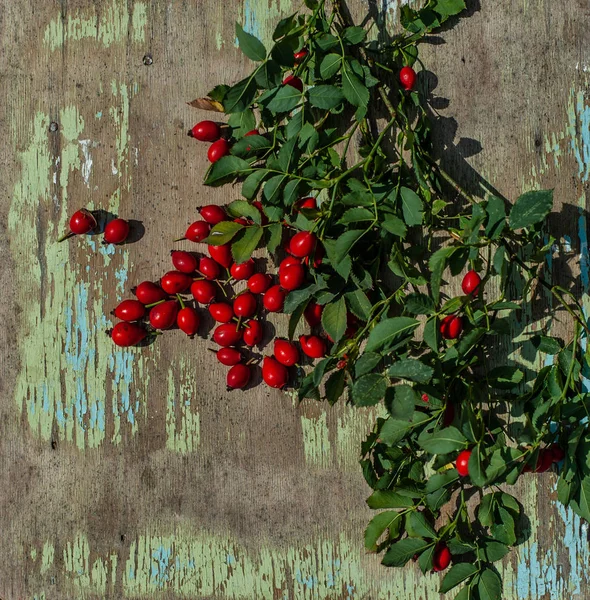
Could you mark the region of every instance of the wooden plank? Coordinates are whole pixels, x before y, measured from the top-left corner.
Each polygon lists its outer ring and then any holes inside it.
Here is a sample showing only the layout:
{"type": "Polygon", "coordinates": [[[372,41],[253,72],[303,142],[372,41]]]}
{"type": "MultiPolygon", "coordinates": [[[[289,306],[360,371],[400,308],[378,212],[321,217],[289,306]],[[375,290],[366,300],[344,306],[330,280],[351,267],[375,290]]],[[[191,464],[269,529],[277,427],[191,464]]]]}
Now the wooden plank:
{"type": "MultiPolygon", "coordinates": [[[[2,193],[0,243],[4,253],[1,343],[0,524],[4,542],[0,562],[0,598],[89,598],[434,598],[439,579],[411,569],[388,571],[362,549],[362,531],[371,514],[363,502],[368,493],[357,465],[358,445],[375,415],[340,406],[331,409],[310,402],[298,407],[290,397],[260,387],[242,395],[225,393],[223,375],[203,343],[168,334],[147,350],[115,350],[102,332],[109,324],[108,313],[134,284],[168,270],[170,242],[193,218],[198,204],[233,200],[232,191],[202,187],[206,151],[184,135],[199,114],[183,104],[221,81],[235,81],[250,67],[234,44],[234,20],[244,20],[248,29],[267,40],[274,21],[297,7],[291,0],[186,3],[127,0],[4,3],[0,30],[2,53],[2,193]],[[139,242],[118,248],[100,246],[99,239],[76,239],[57,245],[70,213],[82,205],[142,221],[146,233],[139,242]]],[[[529,188],[555,187],[560,208],[552,228],[565,241],[552,265],[557,278],[580,273],[578,289],[588,303],[588,258],[584,194],[590,171],[590,110],[584,92],[588,84],[587,30],[583,5],[566,10],[546,0],[516,4],[504,0],[485,6],[444,34],[445,45],[430,47],[423,57],[438,79],[433,95],[450,99],[435,130],[450,170],[471,186],[478,171],[510,198],[529,188]]],[[[531,477],[518,491],[530,520],[531,537],[504,564],[506,599],[587,598],[587,526],[553,503],[555,475],[531,477]]],[[[396,4],[368,5],[390,24],[395,22],[396,4]]],[[[356,0],[350,7],[359,15],[367,5],[356,0]]],[[[528,325],[534,316],[528,314],[518,328],[528,325]]]]}

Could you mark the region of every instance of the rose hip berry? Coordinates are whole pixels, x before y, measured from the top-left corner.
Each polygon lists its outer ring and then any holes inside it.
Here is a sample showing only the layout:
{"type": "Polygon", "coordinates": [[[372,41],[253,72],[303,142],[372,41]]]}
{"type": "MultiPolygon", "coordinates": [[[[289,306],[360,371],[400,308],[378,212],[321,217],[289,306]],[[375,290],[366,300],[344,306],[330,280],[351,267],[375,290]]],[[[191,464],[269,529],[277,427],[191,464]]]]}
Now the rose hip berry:
{"type": "Polygon", "coordinates": [[[196,301],[202,304],[208,304],[215,299],[216,292],[216,288],[214,284],[209,281],[205,280],[199,280],[193,282],[190,289],[192,294],[196,301]]]}
{"type": "Polygon", "coordinates": [[[465,295],[469,295],[470,294],[477,295],[481,281],[481,277],[479,275],[476,271],[471,270],[466,273],[463,279],[462,284],[462,289],[465,295]]]}
{"type": "Polygon", "coordinates": [[[298,348],[294,343],[281,339],[276,339],[274,343],[274,356],[279,363],[288,367],[298,363],[300,356],[298,348]]]}
{"type": "Polygon", "coordinates": [[[244,323],[245,328],[243,334],[243,339],[245,344],[251,347],[257,345],[262,341],[263,333],[263,328],[261,322],[256,320],[252,319],[244,323]]]}
{"type": "Polygon", "coordinates": [[[469,473],[468,465],[470,457],[473,450],[467,449],[460,452],[457,457],[456,462],[456,468],[460,476],[466,477],[469,473]]]}
{"type": "Polygon", "coordinates": [[[314,335],[302,335],[299,339],[302,350],[309,358],[323,358],[326,353],[326,344],[325,340],[318,336],[314,335]]]}
{"type": "Polygon", "coordinates": [[[167,298],[167,293],[160,287],[156,284],[150,281],[144,281],[134,288],[132,291],[140,302],[145,305],[153,304],[167,298]]]}
{"type": "Polygon", "coordinates": [[[271,357],[266,356],[263,361],[262,376],[265,383],[270,387],[279,389],[284,387],[288,381],[289,374],[287,368],[275,359],[271,357]]]}
{"type": "Polygon", "coordinates": [[[303,83],[301,79],[293,75],[289,75],[283,80],[282,84],[285,85],[289,85],[301,92],[303,91],[303,83]]]}
{"type": "Polygon", "coordinates": [[[165,292],[172,295],[183,292],[191,286],[193,279],[188,274],[177,271],[169,271],[160,279],[160,285],[165,292]]]}
{"type": "Polygon", "coordinates": [[[321,323],[321,317],[323,310],[323,306],[318,304],[313,301],[310,301],[304,311],[304,317],[308,323],[311,328],[321,323]]]}
{"type": "Polygon", "coordinates": [[[220,274],[220,266],[216,261],[211,258],[207,257],[202,257],[199,262],[199,266],[198,271],[208,280],[214,280],[218,278],[220,274]]]}
{"type": "Polygon", "coordinates": [[[249,383],[251,375],[250,367],[244,364],[240,363],[235,365],[228,371],[226,381],[228,389],[242,389],[249,383]]]}
{"type": "Polygon", "coordinates": [[[217,205],[212,205],[202,206],[199,210],[201,216],[205,221],[211,225],[215,225],[222,221],[227,220],[227,215],[223,208],[217,205]]]}
{"type": "Polygon", "coordinates": [[[208,159],[211,163],[215,163],[223,157],[229,155],[230,151],[230,145],[228,141],[222,138],[212,143],[209,148],[207,153],[208,159]]]}
{"type": "Polygon", "coordinates": [[[267,274],[258,273],[251,276],[248,280],[247,284],[248,288],[252,293],[256,294],[260,294],[266,292],[270,286],[272,282],[271,277],[267,274]]]}
{"type": "Polygon", "coordinates": [[[193,242],[198,243],[205,239],[209,234],[211,226],[209,223],[203,220],[199,220],[192,223],[187,229],[184,237],[174,241],[181,241],[185,239],[193,242]]]}
{"type": "Polygon", "coordinates": [[[96,220],[92,213],[86,209],[83,208],[75,212],[71,217],[69,221],[69,232],[60,238],[59,237],[58,243],[73,235],[82,235],[88,233],[96,228],[97,224],[96,220]]]}
{"type": "Polygon", "coordinates": [[[128,322],[140,320],[145,316],[145,306],[140,301],[129,299],[121,302],[111,313],[117,318],[128,322]]]}
{"type": "Polygon", "coordinates": [[[304,48],[294,53],[294,60],[296,64],[298,64],[302,62],[309,53],[307,49],[304,48]]]}
{"type": "Polygon", "coordinates": [[[218,124],[209,120],[204,120],[194,125],[188,133],[189,137],[193,137],[199,141],[208,142],[214,142],[220,139],[221,134],[221,130],[218,124]]]}
{"type": "Polygon", "coordinates": [[[209,245],[208,250],[211,257],[212,258],[223,267],[228,268],[232,265],[233,261],[230,244],[223,245],[215,246],[209,245]]]}
{"type": "Polygon", "coordinates": [[[104,240],[106,243],[119,244],[125,241],[129,234],[130,229],[129,222],[121,218],[117,218],[109,222],[106,226],[104,232],[104,240]]]}
{"type": "Polygon", "coordinates": [[[147,329],[136,323],[118,322],[109,333],[113,341],[117,346],[124,347],[134,346],[143,340],[148,334],[147,329]]]}
{"type": "Polygon", "coordinates": [[[450,565],[451,561],[451,554],[449,549],[444,542],[439,544],[438,544],[435,550],[433,560],[433,569],[436,573],[445,569],[450,565]]]}
{"type": "Polygon", "coordinates": [[[230,272],[231,276],[236,280],[245,280],[250,278],[254,274],[255,266],[254,260],[250,259],[244,263],[238,264],[235,263],[231,265],[230,272]]]}
{"type": "Polygon", "coordinates": [[[461,317],[454,315],[448,315],[441,321],[440,328],[440,333],[444,339],[457,339],[461,334],[463,329],[463,325],[461,317]]]}
{"type": "Polygon", "coordinates": [[[252,130],[251,130],[244,134],[244,137],[246,137],[254,135],[260,135],[259,131],[256,129],[252,130]]]}
{"type": "Polygon", "coordinates": [[[257,305],[255,296],[250,292],[245,292],[236,297],[233,303],[233,308],[236,316],[241,317],[249,317],[253,316],[256,311],[257,305]]]}
{"type": "Polygon", "coordinates": [[[200,322],[200,317],[196,309],[192,307],[186,306],[178,312],[176,321],[179,328],[181,330],[188,336],[192,337],[197,333],[200,322]]]}
{"type": "Polygon", "coordinates": [[[422,401],[426,403],[430,402],[429,401],[429,397],[428,394],[424,393],[421,396],[422,401]]]}
{"type": "Polygon", "coordinates": [[[401,69],[399,76],[400,82],[405,91],[411,91],[414,87],[417,78],[416,73],[412,67],[406,66],[401,69]]]}
{"type": "Polygon", "coordinates": [[[192,254],[188,252],[182,251],[172,251],[171,253],[172,263],[176,270],[186,274],[190,274],[194,272],[197,268],[198,264],[197,258],[192,254]]]}
{"type": "Polygon", "coordinates": [[[278,312],[282,310],[284,303],[286,292],[278,285],[274,285],[268,289],[265,293],[263,297],[263,304],[266,309],[270,312],[278,312]]]}
{"type": "Polygon", "coordinates": [[[176,300],[169,300],[165,302],[157,305],[150,310],[149,317],[150,324],[156,329],[162,330],[171,328],[176,323],[176,319],[179,311],[179,306],[176,300]]]}
{"type": "Polygon", "coordinates": [[[279,266],[279,274],[286,268],[295,265],[301,265],[303,261],[299,258],[292,256],[287,256],[286,258],[282,260],[279,266]]]}
{"type": "Polygon", "coordinates": [[[312,253],[315,247],[317,239],[313,233],[306,231],[301,231],[294,235],[289,244],[289,250],[292,255],[301,258],[308,256],[312,253]]]}
{"type": "Polygon", "coordinates": [[[231,306],[224,302],[210,304],[208,308],[210,314],[215,321],[221,323],[227,323],[231,321],[234,316],[234,312],[231,306]]]}
{"type": "Polygon", "coordinates": [[[225,347],[232,346],[239,342],[242,338],[242,330],[238,329],[237,324],[233,323],[226,323],[218,326],[213,333],[213,340],[219,345],[225,347]]]}
{"type": "Polygon", "coordinates": [[[557,463],[561,461],[565,458],[565,451],[561,447],[556,444],[553,444],[550,448],[550,450],[552,455],[552,459],[554,463],[557,463]]]}
{"type": "Polygon", "coordinates": [[[536,473],[541,473],[546,472],[550,468],[553,463],[553,453],[549,448],[545,448],[540,450],[535,467],[532,471],[536,473]]]}
{"type": "Polygon", "coordinates": [[[302,209],[317,209],[317,201],[315,197],[308,197],[302,199],[295,203],[295,208],[298,212],[302,209]]]}
{"type": "Polygon", "coordinates": [[[301,286],[305,278],[305,272],[303,266],[295,264],[285,267],[279,274],[280,285],[284,289],[290,291],[297,289],[301,286]]]}
{"type": "Polygon", "coordinates": [[[233,366],[237,364],[241,361],[242,357],[241,353],[235,348],[226,347],[224,348],[220,348],[216,353],[217,360],[222,364],[226,366],[233,366]]]}

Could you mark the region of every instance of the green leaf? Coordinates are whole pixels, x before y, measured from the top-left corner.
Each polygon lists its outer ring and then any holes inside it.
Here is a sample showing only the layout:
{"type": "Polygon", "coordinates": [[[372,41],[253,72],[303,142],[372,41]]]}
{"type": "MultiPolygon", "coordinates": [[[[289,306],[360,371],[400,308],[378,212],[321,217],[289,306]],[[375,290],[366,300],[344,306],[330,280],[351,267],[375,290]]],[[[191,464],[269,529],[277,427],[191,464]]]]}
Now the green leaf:
{"type": "Polygon", "coordinates": [[[510,547],[502,543],[490,539],[486,539],[477,552],[479,558],[487,562],[494,562],[501,559],[510,552],[510,547]]]}
{"type": "Polygon", "coordinates": [[[504,201],[502,199],[495,196],[491,196],[488,201],[486,208],[486,212],[488,216],[487,223],[485,231],[485,235],[492,240],[498,239],[502,232],[506,224],[506,210],[504,201]]]}
{"type": "Polygon", "coordinates": [[[289,319],[288,328],[288,336],[289,340],[293,340],[297,326],[301,319],[307,305],[307,302],[302,302],[293,310],[291,315],[289,319]]]}
{"type": "Polygon", "coordinates": [[[440,288],[442,280],[442,275],[450,257],[456,249],[456,247],[451,246],[449,247],[445,247],[438,250],[433,254],[431,256],[429,260],[429,267],[432,273],[431,280],[431,290],[434,301],[438,303],[440,295],[440,288]]]}
{"type": "Polygon", "coordinates": [[[408,295],[405,299],[405,310],[411,314],[416,315],[429,315],[433,313],[435,308],[434,303],[431,297],[425,294],[416,292],[408,295]]]}
{"type": "Polygon", "coordinates": [[[377,490],[370,495],[366,502],[369,508],[373,509],[394,508],[411,508],[414,504],[411,498],[390,490],[377,490]]]}
{"type": "Polygon", "coordinates": [[[590,521],[590,476],[587,476],[582,479],[580,487],[574,499],[570,500],[570,505],[576,514],[577,514],[587,521],[590,521]]]}
{"type": "Polygon", "coordinates": [[[486,484],[487,480],[486,475],[486,471],[482,461],[482,451],[479,445],[473,448],[469,461],[468,466],[470,479],[475,486],[482,487],[486,484]]]}
{"type": "Polygon", "coordinates": [[[287,178],[287,176],[283,174],[279,174],[272,177],[266,181],[263,190],[263,194],[266,201],[271,204],[275,204],[279,201],[281,193],[282,186],[287,178]]]}
{"type": "Polygon", "coordinates": [[[416,554],[421,552],[429,546],[432,543],[419,538],[407,538],[390,546],[381,563],[386,566],[391,566],[400,567],[404,565],[416,554]]]}
{"type": "Polygon", "coordinates": [[[353,292],[349,292],[345,294],[350,311],[359,318],[366,322],[369,318],[372,307],[372,305],[366,294],[362,290],[358,289],[353,292]]]}
{"type": "Polygon", "coordinates": [[[511,389],[518,385],[524,379],[524,373],[517,366],[503,366],[501,367],[496,367],[489,372],[488,377],[494,387],[500,389],[511,389]]]}
{"type": "Polygon", "coordinates": [[[273,33],[272,37],[273,41],[277,41],[284,36],[290,32],[296,25],[296,18],[297,14],[295,13],[291,15],[280,20],[277,24],[273,33]]]}
{"type": "Polygon", "coordinates": [[[408,317],[395,317],[386,319],[377,324],[370,334],[367,342],[366,351],[373,351],[389,345],[392,341],[401,336],[406,336],[411,334],[419,324],[418,320],[408,317]]]}
{"type": "Polygon", "coordinates": [[[341,90],[334,86],[328,85],[317,85],[308,90],[309,99],[312,106],[319,108],[328,110],[336,107],[341,103],[344,98],[341,90]]]}
{"type": "Polygon", "coordinates": [[[249,58],[254,61],[259,62],[263,61],[266,57],[266,49],[260,40],[251,34],[244,31],[240,24],[236,22],[236,35],[238,39],[240,50],[249,58]]]}
{"type": "Polygon", "coordinates": [[[332,53],[326,55],[323,59],[320,65],[320,74],[323,79],[329,79],[338,72],[341,66],[342,62],[342,57],[338,54],[332,53]]]}
{"type": "Polygon", "coordinates": [[[239,239],[232,244],[231,250],[234,261],[238,264],[245,262],[249,259],[261,240],[264,230],[263,228],[257,225],[252,225],[245,228],[239,239]]]}
{"type": "Polygon", "coordinates": [[[502,596],[502,584],[499,576],[491,569],[487,568],[480,574],[477,586],[479,596],[479,600],[501,600],[502,596]]]}
{"type": "Polygon", "coordinates": [[[203,243],[215,246],[223,245],[231,241],[238,232],[244,228],[244,225],[230,221],[222,221],[213,226],[207,238],[203,239],[203,243]]]}
{"type": "Polygon", "coordinates": [[[459,13],[466,8],[464,0],[438,0],[432,9],[437,12],[437,13],[446,17],[455,15],[459,13]]]}
{"type": "Polygon", "coordinates": [[[334,247],[334,255],[333,259],[336,264],[340,262],[350,251],[352,247],[356,242],[367,231],[363,230],[348,230],[339,236],[334,247]]]}
{"type": "MultiPolygon", "coordinates": [[[[250,108],[241,112],[231,114],[228,120],[229,127],[232,127],[232,133],[234,137],[241,137],[256,127],[256,119],[254,113],[250,108]]],[[[232,153],[234,149],[232,146],[232,153]]]]}
{"type": "Polygon", "coordinates": [[[323,310],[321,319],[322,325],[327,334],[333,339],[334,343],[336,343],[342,338],[347,327],[347,312],[346,303],[344,297],[340,297],[337,301],[326,305],[323,310]]]}
{"type": "Polygon", "coordinates": [[[250,170],[250,166],[248,162],[236,156],[229,155],[223,157],[216,162],[212,164],[208,172],[204,183],[209,186],[216,187],[232,181],[238,176],[250,170]]]}
{"type": "Polygon", "coordinates": [[[417,396],[416,392],[409,385],[401,384],[387,389],[386,404],[389,412],[394,419],[398,419],[406,421],[410,420],[414,412],[417,396]]]}
{"type": "Polygon", "coordinates": [[[281,243],[283,231],[283,227],[281,223],[274,223],[267,226],[267,229],[270,233],[267,244],[267,249],[269,253],[274,253],[276,249],[279,245],[281,243]]]}
{"type": "Polygon", "coordinates": [[[390,418],[385,421],[380,432],[380,437],[384,443],[390,446],[397,444],[400,440],[404,438],[413,425],[409,421],[390,418]]]}
{"type": "Polygon", "coordinates": [[[560,342],[557,338],[546,336],[538,335],[533,337],[532,341],[534,346],[540,351],[547,354],[552,355],[558,354],[562,350],[562,346],[560,342]]]}
{"type": "Polygon", "coordinates": [[[482,500],[478,508],[477,512],[477,516],[479,521],[484,527],[488,527],[492,525],[494,519],[493,514],[494,509],[496,500],[495,494],[491,493],[483,496],[482,500]]]}
{"type": "Polygon", "coordinates": [[[227,205],[226,209],[229,215],[233,217],[239,217],[243,216],[252,219],[255,223],[260,224],[261,222],[261,215],[257,208],[248,202],[241,200],[236,200],[227,205]]]}
{"type": "Polygon", "coordinates": [[[412,190],[403,186],[401,189],[402,205],[402,209],[405,223],[409,226],[421,225],[423,221],[423,203],[420,197],[412,190]]]}
{"type": "Polygon", "coordinates": [[[234,155],[244,157],[254,153],[260,150],[271,148],[271,141],[266,137],[259,135],[250,135],[252,136],[243,137],[234,144],[231,149],[231,153],[234,155]]]}
{"type": "Polygon", "coordinates": [[[404,222],[400,219],[392,215],[388,215],[385,220],[381,221],[381,227],[390,233],[394,235],[403,239],[405,238],[407,232],[407,228],[404,222]]]}
{"type": "Polygon", "coordinates": [[[270,101],[267,106],[268,110],[275,113],[283,113],[291,111],[293,109],[302,101],[303,97],[302,93],[294,87],[290,85],[283,85],[270,101]]]}
{"type": "Polygon", "coordinates": [[[375,217],[374,213],[366,208],[360,207],[351,208],[346,211],[338,222],[342,224],[353,223],[363,221],[372,221],[375,217]]]}
{"type": "Polygon", "coordinates": [[[256,83],[254,79],[250,77],[240,81],[229,89],[224,99],[224,110],[226,114],[241,112],[249,108],[255,97],[257,89],[256,83]]]}
{"type": "Polygon", "coordinates": [[[242,185],[242,195],[249,200],[252,200],[256,195],[262,183],[265,178],[269,173],[269,171],[265,169],[259,169],[255,170],[247,176],[242,185]]]}
{"type": "Polygon", "coordinates": [[[544,220],[551,210],[553,203],[553,190],[538,191],[528,192],[520,196],[516,201],[510,212],[509,222],[510,228],[514,231],[526,227],[530,227],[544,220]]]}
{"type": "Polygon", "coordinates": [[[361,43],[365,39],[366,35],[366,31],[362,27],[356,26],[345,28],[343,35],[343,40],[349,44],[354,45],[361,43]]]}
{"type": "Polygon", "coordinates": [[[378,365],[382,358],[381,354],[369,352],[365,352],[355,361],[355,374],[357,378],[371,371],[378,365]]]}
{"type": "Polygon", "coordinates": [[[325,384],[325,395],[330,405],[334,405],[344,392],[346,381],[346,371],[343,369],[339,369],[332,373],[327,380],[325,384]]]}
{"type": "Polygon", "coordinates": [[[342,91],[346,99],[354,106],[367,106],[369,98],[369,91],[354,73],[349,64],[345,62],[342,75],[342,91]]]}
{"type": "Polygon", "coordinates": [[[442,581],[439,589],[439,593],[446,593],[461,583],[474,575],[478,570],[477,566],[469,563],[460,563],[452,566],[442,581]]]}
{"type": "Polygon", "coordinates": [[[402,359],[397,361],[389,368],[388,373],[390,376],[394,377],[407,379],[421,383],[427,383],[432,377],[434,373],[434,369],[418,360],[414,359],[402,359]]]}
{"type": "Polygon", "coordinates": [[[437,538],[436,530],[433,527],[427,520],[423,512],[414,511],[410,515],[409,520],[409,524],[414,534],[413,537],[437,538]]]}
{"type": "Polygon", "coordinates": [[[426,324],[424,328],[423,337],[424,341],[434,352],[438,352],[438,350],[440,343],[440,334],[437,317],[433,316],[427,320],[426,324]]]}
{"type": "Polygon", "coordinates": [[[399,523],[402,517],[397,511],[386,511],[375,516],[369,523],[364,533],[365,545],[366,549],[373,552],[377,550],[377,542],[386,529],[393,528],[399,523]]]}
{"type": "Polygon", "coordinates": [[[446,454],[464,448],[466,440],[459,430],[452,426],[428,434],[422,433],[418,439],[418,445],[431,454],[446,454]]]}
{"type": "Polygon", "coordinates": [[[339,39],[333,35],[329,34],[324,34],[317,39],[318,46],[325,51],[339,45],[339,39]]]}
{"type": "Polygon", "coordinates": [[[372,406],[378,403],[384,397],[387,387],[387,381],[383,375],[376,373],[372,373],[359,378],[354,384],[352,390],[352,397],[353,401],[356,406],[372,406]]]}
{"type": "Polygon", "coordinates": [[[433,543],[433,545],[424,550],[419,556],[418,561],[419,566],[421,570],[424,574],[432,570],[433,566],[433,560],[436,547],[433,543]]]}

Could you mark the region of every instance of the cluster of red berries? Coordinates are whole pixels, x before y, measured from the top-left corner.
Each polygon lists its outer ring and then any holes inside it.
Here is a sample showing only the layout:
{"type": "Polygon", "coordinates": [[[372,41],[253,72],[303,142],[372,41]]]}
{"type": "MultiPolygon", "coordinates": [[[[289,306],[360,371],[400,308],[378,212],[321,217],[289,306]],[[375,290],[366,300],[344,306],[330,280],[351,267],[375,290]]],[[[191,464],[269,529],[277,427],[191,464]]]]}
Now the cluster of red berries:
{"type": "MultiPolygon", "coordinates": [[[[71,217],[69,223],[69,231],[57,241],[60,242],[74,235],[84,235],[94,231],[97,227],[97,222],[95,217],[92,212],[83,208],[74,213],[71,217]]],[[[105,243],[120,244],[126,240],[130,231],[130,227],[129,222],[121,218],[116,218],[106,224],[103,234],[103,238],[105,243]]]]}
{"type": "MultiPolygon", "coordinates": [[[[122,320],[109,333],[116,344],[124,347],[139,344],[150,334],[176,326],[191,337],[197,333],[201,320],[196,305],[206,306],[216,325],[211,339],[221,348],[215,352],[220,364],[231,367],[227,374],[227,386],[231,389],[240,389],[247,386],[251,378],[252,359],[245,361],[240,344],[250,348],[261,345],[264,333],[262,321],[258,318],[259,304],[257,297],[261,296],[261,304],[267,312],[282,312],[287,293],[300,287],[306,279],[305,265],[311,260],[317,264],[321,259],[320,245],[313,232],[301,231],[291,237],[285,249],[288,255],[278,266],[278,284],[269,273],[256,272],[256,264],[252,258],[240,265],[234,262],[230,244],[207,246],[208,254],[200,257],[190,252],[175,250],[171,252],[174,269],[163,276],[158,284],[148,281],[139,284],[134,290],[137,299],[124,300],[113,311],[114,316],[122,320]],[[182,295],[190,292],[194,299],[194,307],[182,295]],[[245,282],[240,291],[232,289],[239,282],[245,282]],[[147,319],[152,329],[148,329],[142,322],[147,319]],[[225,298],[218,299],[220,291],[225,298]],[[233,297],[229,302],[230,291],[233,297]]],[[[290,380],[289,368],[298,365],[300,358],[299,348],[295,343],[277,338],[274,342],[274,354],[263,358],[262,377],[266,384],[274,388],[283,388],[290,380]]],[[[200,209],[201,219],[189,225],[182,239],[197,243],[205,242],[212,227],[231,218],[221,206],[209,205],[200,209]]],[[[327,351],[327,341],[318,335],[301,335],[299,342],[300,350],[311,359],[323,358],[327,351]]],[[[312,328],[321,322],[322,307],[311,302],[306,308],[304,316],[312,328]]],[[[314,198],[305,198],[298,202],[299,207],[318,208],[314,198]]],[[[252,224],[244,216],[234,220],[246,226],[252,224]]]]}
{"type": "MultiPolygon", "coordinates": [[[[463,330],[463,321],[461,317],[452,313],[443,318],[440,324],[439,330],[443,338],[451,340],[456,339],[460,336],[463,330]]],[[[462,282],[462,289],[465,294],[471,296],[478,294],[481,282],[481,278],[477,272],[470,270],[465,275],[462,282]]]]}

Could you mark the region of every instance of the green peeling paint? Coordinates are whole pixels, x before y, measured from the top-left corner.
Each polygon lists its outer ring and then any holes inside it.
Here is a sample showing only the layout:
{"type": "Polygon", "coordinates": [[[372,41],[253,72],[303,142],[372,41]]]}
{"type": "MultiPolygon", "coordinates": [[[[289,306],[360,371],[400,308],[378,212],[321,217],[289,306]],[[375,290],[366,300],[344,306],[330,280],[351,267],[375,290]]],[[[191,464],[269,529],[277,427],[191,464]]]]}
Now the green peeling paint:
{"type": "Polygon", "coordinates": [[[200,417],[195,407],[195,402],[198,396],[196,379],[192,367],[182,358],[175,362],[176,369],[170,369],[168,375],[168,393],[166,417],[166,448],[184,454],[195,452],[200,442],[200,417]]]}
{"type": "Polygon", "coordinates": [[[100,4],[100,11],[98,15],[95,10],[82,12],[78,10],[75,14],[68,14],[64,19],[61,14],[56,16],[46,27],[43,39],[45,45],[49,47],[52,52],[63,47],[66,43],[88,39],[94,39],[108,47],[115,43],[126,41],[129,34],[133,43],[143,43],[145,39],[145,32],[147,21],[147,11],[145,3],[139,2],[134,4],[131,20],[131,31],[129,31],[129,10],[127,4],[113,0],[109,3],[105,2],[100,4]]]}
{"type": "Polygon", "coordinates": [[[331,446],[329,438],[329,430],[327,424],[327,416],[325,411],[322,411],[318,417],[308,417],[301,414],[301,420],[305,460],[308,465],[323,468],[330,468],[332,464],[332,459],[331,446]]]}

